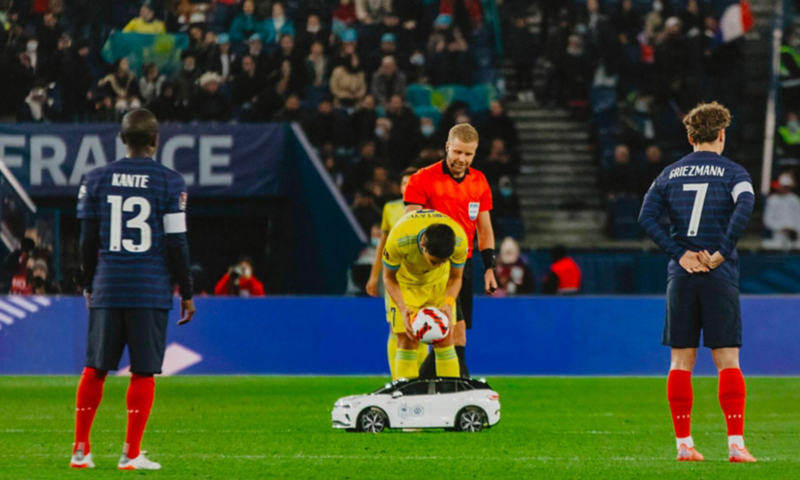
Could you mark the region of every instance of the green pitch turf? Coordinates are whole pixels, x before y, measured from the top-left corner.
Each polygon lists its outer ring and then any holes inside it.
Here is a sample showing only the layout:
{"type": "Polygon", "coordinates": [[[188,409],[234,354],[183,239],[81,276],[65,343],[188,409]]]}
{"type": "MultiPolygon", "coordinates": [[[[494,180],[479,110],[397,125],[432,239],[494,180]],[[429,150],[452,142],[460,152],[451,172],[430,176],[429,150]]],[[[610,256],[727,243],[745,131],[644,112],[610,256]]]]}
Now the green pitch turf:
{"type": "Polygon", "coordinates": [[[331,405],[338,397],[373,390],[384,381],[378,378],[280,377],[174,377],[157,379],[156,403],[143,444],[151,459],[164,464],[160,472],[119,472],[115,469],[125,434],[125,378],[109,378],[93,430],[92,447],[97,468],[93,471],[69,470],[68,463],[73,433],[74,395],[78,377],[0,377],[0,478],[42,479],[149,477],[206,479],[253,478],[446,478],[451,479],[474,478],[592,478],[685,478],[689,479],[800,478],[800,378],[749,378],[746,433],[748,447],[761,462],[750,465],[728,464],[724,422],[716,398],[716,378],[695,378],[694,385],[693,437],[707,460],[700,464],[678,464],[674,459],[675,447],[665,396],[664,378],[490,378],[491,386],[501,393],[502,419],[497,427],[476,435],[435,430],[417,433],[355,434],[330,428],[331,405]]]}

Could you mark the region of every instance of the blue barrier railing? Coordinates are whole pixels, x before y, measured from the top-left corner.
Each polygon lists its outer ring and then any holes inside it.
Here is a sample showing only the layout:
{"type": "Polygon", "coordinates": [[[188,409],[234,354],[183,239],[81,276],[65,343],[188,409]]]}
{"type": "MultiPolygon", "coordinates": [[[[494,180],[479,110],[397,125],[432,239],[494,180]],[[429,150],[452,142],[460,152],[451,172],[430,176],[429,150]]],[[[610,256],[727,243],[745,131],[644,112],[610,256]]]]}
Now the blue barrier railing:
{"type": "MultiPolygon", "coordinates": [[[[202,374],[257,374],[388,375],[386,352],[387,327],[381,299],[316,297],[254,299],[197,298],[198,314],[190,325],[175,327],[178,311],[172,311],[165,367],[167,373],[202,374]]],[[[661,297],[591,297],[555,298],[533,297],[497,299],[481,298],[475,300],[475,328],[471,331],[467,351],[471,370],[478,375],[662,375],[669,369],[669,349],[660,345],[665,305],[661,297]]],[[[85,352],[87,313],[82,297],[1,297],[0,302],[0,374],[75,374],[81,372],[85,352]]],[[[796,347],[800,334],[800,297],[746,297],[742,299],[744,334],[742,364],[746,374],[769,375],[800,375],[800,350],[796,347]]],[[[703,349],[695,372],[710,375],[715,372],[709,351],[703,349]]]]}

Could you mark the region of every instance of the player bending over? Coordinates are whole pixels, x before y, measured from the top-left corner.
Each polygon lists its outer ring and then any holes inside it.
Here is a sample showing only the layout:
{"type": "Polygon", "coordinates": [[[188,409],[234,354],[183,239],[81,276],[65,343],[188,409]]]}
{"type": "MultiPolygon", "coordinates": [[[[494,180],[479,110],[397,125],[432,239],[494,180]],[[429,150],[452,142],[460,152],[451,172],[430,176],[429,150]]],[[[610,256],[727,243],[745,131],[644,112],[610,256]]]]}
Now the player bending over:
{"type": "Polygon", "coordinates": [[[691,374],[695,364],[701,331],[704,345],[712,350],[712,355],[719,374],[719,400],[727,425],[729,456],[730,462],[756,462],[744,446],[745,383],[739,364],[739,351],[742,341],[742,328],[739,293],[739,269],[736,245],[749,220],[755,201],[751,178],[743,167],[721,155],[725,145],[725,130],[731,119],[729,111],[715,102],[697,106],[683,120],[694,152],[666,168],[653,183],[645,197],[639,220],[645,231],[671,258],[668,269],[667,301],[666,318],[662,343],[672,348],[667,394],[676,436],[679,461],[701,461],[703,457],[695,448],[690,429],[691,413],[693,400],[691,374]],[[657,222],[666,209],[672,224],[669,233],[657,222]]]}
{"type": "Polygon", "coordinates": [[[132,374],[127,394],[127,433],[118,468],[122,470],[158,470],[161,464],[148,460],[139,448],[154,400],[154,375],[161,372],[164,357],[168,314],[172,306],[171,274],[180,286],[182,318],[177,325],[188,323],[194,314],[185,213],[187,196],[183,176],[152,160],[158,144],[158,126],[155,116],[147,110],[139,109],[128,113],[123,117],[120,136],[126,147],[127,157],[90,171],[79,190],[77,215],[81,222],[80,246],[89,312],[89,326],[86,364],[77,391],[75,441],[70,465],[74,468],[93,468],[90,440],[91,427],[102,398],[104,382],[109,370],[117,370],[124,347],[128,346],[132,374]]]}
{"type": "MultiPolygon", "coordinates": [[[[403,198],[386,203],[383,210],[381,226],[381,238],[375,251],[380,252],[384,250],[389,233],[393,227],[405,213],[405,207],[403,198]]],[[[367,294],[373,297],[377,296],[378,282],[382,267],[381,255],[376,255],[366,287],[367,294]]],[[[392,379],[398,380],[395,369],[395,361],[397,354],[397,336],[389,322],[389,337],[387,343],[387,353],[392,379]]],[[[410,178],[418,170],[412,166],[402,172],[401,179],[401,193],[404,194],[410,178]]],[[[420,343],[417,353],[417,362],[421,367],[428,354],[428,348],[426,344],[420,343]]],[[[387,315],[387,321],[391,322],[389,315],[389,295],[385,293],[385,304],[387,315]]]]}
{"type": "Polygon", "coordinates": [[[418,342],[415,337],[411,326],[415,315],[423,307],[430,306],[441,308],[448,318],[451,327],[446,338],[434,345],[436,375],[443,377],[460,377],[460,370],[452,336],[456,299],[461,287],[464,265],[467,259],[468,241],[463,229],[454,221],[445,215],[432,210],[419,210],[402,216],[389,235],[383,254],[384,274],[384,284],[389,297],[388,319],[397,337],[398,347],[395,363],[395,372],[398,378],[415,378],[419,376],[417,357],[418,342]]]}

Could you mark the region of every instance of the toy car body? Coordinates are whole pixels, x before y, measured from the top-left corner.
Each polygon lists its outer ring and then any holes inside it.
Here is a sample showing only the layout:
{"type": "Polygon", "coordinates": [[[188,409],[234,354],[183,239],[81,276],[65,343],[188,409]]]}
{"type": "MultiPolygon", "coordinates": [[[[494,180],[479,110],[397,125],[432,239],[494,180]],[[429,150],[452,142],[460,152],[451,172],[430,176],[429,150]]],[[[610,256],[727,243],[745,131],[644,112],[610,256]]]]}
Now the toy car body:
{"type": "Polygon", "coordinates": [[[499,394],[491,389],[482,379],[443,378],[403,380],[394,381],[369,394],[344,397],[335,402],[332,414],[332,428],[374,433],[380,433],[389,428],[442,428],[470,432],[477,432],[497,424],[500,419],[500,409],[499,394]]]}

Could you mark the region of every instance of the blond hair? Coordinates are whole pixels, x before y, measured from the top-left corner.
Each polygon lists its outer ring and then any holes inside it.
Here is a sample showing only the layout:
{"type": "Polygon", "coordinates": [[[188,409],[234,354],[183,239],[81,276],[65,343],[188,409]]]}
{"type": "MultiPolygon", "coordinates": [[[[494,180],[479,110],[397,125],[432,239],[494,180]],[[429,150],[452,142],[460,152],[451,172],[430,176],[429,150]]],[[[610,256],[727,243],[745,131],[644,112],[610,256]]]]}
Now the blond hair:
{"type": "Polygon", "coordinates": [[[479,142],[479,135],[476,129],[470,125],[465,123],[466,124],[460,124],[455,126],[450,129],[447,142],[452,142],[453,139],[458,139],[465,143],[479,142]]]}
{"type": "Polygon", "coordinates": [[[696,144],[708,143],[717,140],[720,131],[728,127],[731,122],[731,115],[728,109],[716,102],[700,104],[688,113],[683,119],[683,123],[691,140],[696,144]]]}

